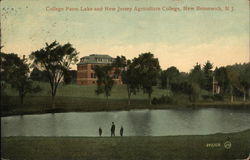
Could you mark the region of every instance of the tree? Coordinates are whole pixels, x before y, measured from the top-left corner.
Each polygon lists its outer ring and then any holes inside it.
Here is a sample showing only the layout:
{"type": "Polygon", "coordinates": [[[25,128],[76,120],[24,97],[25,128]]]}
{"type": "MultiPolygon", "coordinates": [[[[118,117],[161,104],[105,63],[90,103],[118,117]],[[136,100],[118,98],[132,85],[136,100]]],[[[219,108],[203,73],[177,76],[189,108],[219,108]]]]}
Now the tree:
{"type": "Polygon", "coordinates": [[[128,107],[131,103],[131,95],[134,94],[134,96],[139,88],[139,77],[135,70],[133,64],[132,66],[130,59],[129,61],[128,59],[127,64],[126,70],[123,70],[122,73],[122,80],[125,85],[126,83],[128,98],[128,107]]]}
{"type": "Polygon", "coordinates": [[[104,93],[106,97],[106,106],[110,105],[109,104],[108,102],[108,98],[111,94],[111,91],[114,84],[114,80],[113,82],[112,75],[110,74],[110,70],[111,71],[113,67],[110,65],[100,66],[96,65],[94,68],[95,73],[97,77],[97,85],[96,94],[98,94],[98,95],[102,93],[104,93]]]}
{"type": "Polygon", "coordinates": [[[66,72],[64,76],[63,80],[65,84],[76,83],[77,71],[75,70],[70,70],[66,72]]]}
{"type": "Polygon", "coordinates": [[[117,77],[121,76],[122,71],[124,71],[126,66],[127,66],[127,61],[125,56],[117,56],[114,60],[112,64],[111,63],[112,69],[116,69],[115,70],[114,74],[116,78],[117,77]]]}
{"type": "Polygon", "coordinates": [[[189,79],[190,81],[199,85],[199,87],[202,87],[203,85],[204,76],[203,72],[201,68],[201,65],[197,63],[196,64],[193,68],[193,70],[192,68],[189,75],[189,79]]]}
{"type": "Polygon", "coordinates": [[[122,80],[123,84],[126,84],[127,91],[128,97],[128,106],[130,105],[131,101],[130,101],[132,93],[135,94],[136,94],[136,90],[137,88],[136,83],[137,85],[136,78],[137,80],[136,76],[137,75],[132,72],[134,71],[130,60],[127,60],[125,56],[117,56],[114,61],[112,65],[115,69],[116,69],[115,74],[117,74],[117,76],[121,75],[122,80]]]}
{"type": "Polygon", "coordinates": [[[247,90],[249,91],[248,96],[250,96],[250,64],[249,62],[243,72],[240,73],[240,78],[239,76],[240,83],[244,96],[244,101],[246,101],[246,94],[247,90]]]}
{"type": "MultiPolygon", "coordinates": [[[[229,82],[231,97],[231,101],[235,100],[234,99],[234,96],[243,96],[245,101],[245,99],[246,99],[249,77],[249,63],[238,64],[236,63],[237,64],[226,66],[226,68],[227,70],[230,83],[229,82]]],[[[250,90],[248,90],[249,93],[250,91],[250,90]]],[[[250,95],[250,93],[247,94],[250,95]]]]}
{"type": "Polygon", "coordinates": [[[147,93],[148,95],[149,104],[151,105],[151,97],[153,90],[153,85],[154,87],[157,83],[158,75],[159,77],[160,67],[159,62],[157,58],[154,58],[154,55],[149,52],[148,53],[144,53],[140,54],[138,58],[134,58],[132,64],[134,71],[133,73],[137,75],[139,78],[138,77],[138,82],[142,89],[143,89],[144,93],[147,93]]]}
{"type": "Polygon", "coordinates": [[[238,88],[240,85],[239,76],[239,72],[237,72],[233,70],[232,70],[228,72],[229,81],[230,85],[230,88],[231,102],[235,101],[234,100],[235,87],[236,88],[238,88]]]}
{"type": "Polygon", "coordinates": [[[204,78],[203,89],[208,90],[206,91],[210,91],[212,88],[213,74],[212,76],[213,72],[212,73],[213,64],[209,61],[207,61],[203,67],[204,78]]]}
{"type": "Polygon", "coordinates": [[[137,74],[136,74],[132,64],[131,65],[131,60],[127,60],[125,56],[117,56],[112,65],[112,66],[116,68],[116,70],[115,74],[121,75],[122,80],[123,84],[127,84],[126,85],[128,97],[128,107],[131,103],[131,95],[136,93],[139,87],[138,84],[138,78],[137,74]]]}
{"type": "Polygon", "coordinates": [[[19,95],[21,105],[23,105],[23,101],[26,94],[29,93],[38,92],[41,90],[39,86],[38,85],[34,87],[33,83],[32,82],[29,77],[29,66],[27,63],[27,59],[25,59],[25,57],[22,59],[20,59],[17,55],[12,53],[10,54],[1,53],[1,80],[10,84],[11,84],[11,86],[17,90],[19,95]]]}
{"type": "Polygon", "coordinates": [[[61,45],[57,42],[55,41],[50,44],[46,43],[45,47],[39,50],[32,52],[30,56],[31,60],[33,60],[33,65],[36,66],[41,69],[46,71],[49,81],[51,89],[52,105],[53,110],[55,106],[55,98],[58,86],[65,74],[70,70],[70,66],[76,63],[78,59],[77,58],[78,53],[75,48],[74,49],[70,43],[69,43],[62,45],[61,45]]]}
{"type": "Polygon", "coordinates": [[[47,74],[45,70],[42,71],[40,70],[36,67],[34,67],[30,75],[31,80],[36,81],[49,82],[48,77],[47,79],[47,74]]]}
{"type": "Polygon", "coordinates": [[[127,65],[127,61],[125,56],[117,56],[114,61],[113,60],[112,66],[118,68],[125,68],[127,65]]]}
{"type": "Polygon", "coordinates": [[[159,76],[160,84],[160,88],[163,89],[168,89],[168,83],[169,85],[168,80],[168,79],[167,75],[165,71],[161,71],[159,76]]]}
{"type": "Polygon", "coordinates": [[[179,78],[180,74],[179,70],[176,67],[172,66],[170,67],[166,70],[162,71],[160,75],[161,84],[161,88],[166,89],[170,89],[172,84],[177,82],[179,78]]]}
{"type": "Polygon", "coordinates": [[[227,71],[225,67],[219,67],[221,68],[216,68],[214,72],[215,79],[218,81],[218,85],[221,87],[221,91],[223,95],[229,87],[229,80],[227,71]]]}
{"type": "Polygon", "coordinates": [[[183,80],[177,83],[173,83],[172,86],[172,91],[175,93],[179,93],[188,95],[189,101],[191,102],[195,102],[199,95],[200,89],[198,85],[199,84],[193,83],[192,83],[186,80],[183,80]]]}

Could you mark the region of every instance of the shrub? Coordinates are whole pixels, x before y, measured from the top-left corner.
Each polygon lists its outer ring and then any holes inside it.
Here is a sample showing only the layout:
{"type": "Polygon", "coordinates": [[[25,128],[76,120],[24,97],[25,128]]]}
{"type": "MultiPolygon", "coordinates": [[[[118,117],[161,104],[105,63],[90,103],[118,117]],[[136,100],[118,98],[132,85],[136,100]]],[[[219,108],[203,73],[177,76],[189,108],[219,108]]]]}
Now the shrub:
{"type": "Polygon", "coordinates": [[[162,96],[158,98],[154,97],[152,100],[152,104],[156,105],[159,104],[173,104],[174,102],[174,101],[171,97],[163,95],[162,96]]]}
{"type": "Polygon", "coordinates": [[[224,99],[224,97],[220,94],[216,94],[214,95],[202,95],[203,99],[206,100],[220,101],[223,101],[224,99]]]}
{"type": "Polygon", "coordinates": [[[202,98],[205,100],[212,100],[213,99],[213,95],[202,95],[202,98]]]}
{"type": "Polygon", "coordinates": [[[219,101],[223,101],[224,99],[224,97],[223,96],[219,94],[215,94],[213,97],[213,100],[219,101]]]}

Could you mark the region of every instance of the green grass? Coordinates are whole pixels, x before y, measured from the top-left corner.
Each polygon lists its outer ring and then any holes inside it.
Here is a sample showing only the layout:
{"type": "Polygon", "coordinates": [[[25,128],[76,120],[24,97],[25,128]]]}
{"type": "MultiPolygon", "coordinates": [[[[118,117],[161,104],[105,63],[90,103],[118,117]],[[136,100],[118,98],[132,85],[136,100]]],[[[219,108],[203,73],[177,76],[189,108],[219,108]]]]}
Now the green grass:
{"type": "Polygon", "coordinates": [[[132,160],[233,160],[246,158],[250,152],[250,130],[238,133],[220,134],[201,136],[175,136],[153,137],[117,137],[113,138],[109,137],[33,137],[15,137],[1,138],[1,153],[2,157],[12,160],[56,160],[132,160]],[[232,145],[230,149],[225,149],[224,142],[228,140],[228,137],[232,145]],[[207,144],[214,144],[214,142],[221,145],[218,147],[207,147],[207,144]]]}
{"type": "MultiPolygon", "coordinates": [[[[241,108],[245,108],[250,106],[250,102],[236,102],[232,104],[227,101],[223,102],[204,102],[193,104],[188,101],[188,96],[183,94],[174,95],[175,103],[171,105],[169,104],[149,105],[148,100],[148,95],[141,92],[137,93],[136,95],[132,95],[131,100],[131,104],[129,107],[127,104],[127,94],[126,85],[115,85],[109,98],[109,106],[106,106],[106,99],[104,95],[96,95],[95,92],[96,86],[94,85],[86,86],[73,84],[67,85],[63,85],[59,86],[58,91],[56,97],[56,108],[52,110],[51,105],[50,88],[49,83],[36,82],[41,86],[42,90],[41,92],[34,94],[29,94],[25,97],[23,106],[20,105],[18,96],[17,91],[8,86],[5,91],[9,97],[1,98],[2,109],[1,116],[26,114],[48,113],[52,112],[93,111],[108,111],[119,110],[142,109],[159,109],[191,107],[191,108],[208,107],[224,107],[241,108]]],[[[168,95],[168,90],[162,90],[154,86],[154,91],[152,97],[159,97],[163,95],[168,95]]]]}
{"type": "MultiPolygon", "coordinates": [[[[58,88],[57,92],[57,96],[72,97],[76,97],[93,98],[104,99],[106,98],[103,94],[99,95],[95,95],[96,85],[90,85],[86,86],[82,85],[70,84],[68,85],[60,85],[58,88]]],[[[127,94],[126,85],[114,85],[112,90],[111,93],[110,99],[127,99],[127,94]]],[[[28,94],[27,97],[32,96],[50,96],[50,87],[49,83],[40,82],[36,82],[36,84],[39,84],[42,89],[42,91],[38,93],[34,94],[28,94]]],[[[162,90],[156,87],[154,87],[154,91],[152,97],[158,97],[162,95],[167,95],[168,91],[166,90],[162,90]]],[[[10,87],[9,85],[6,89],[6,91],[7,95],[14,96],[18,96],[18,92],[10,87]]],[[[147,99],[149,95],[142,93],[144,92],[140,92],[135,95],[132,96],[133,99],[147,99]]]]}

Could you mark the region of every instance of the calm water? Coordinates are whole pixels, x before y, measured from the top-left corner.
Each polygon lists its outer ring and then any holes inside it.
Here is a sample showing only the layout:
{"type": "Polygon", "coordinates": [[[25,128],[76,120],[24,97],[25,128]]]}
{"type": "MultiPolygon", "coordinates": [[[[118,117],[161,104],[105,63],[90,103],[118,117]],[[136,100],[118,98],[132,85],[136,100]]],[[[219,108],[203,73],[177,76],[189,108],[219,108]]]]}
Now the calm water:
{"type": "Polygon", "coordinates": [[[14,116],[1,118],[1,135],[4,136],[98,136],[98,129],[100,126],[103,130],[103,136],[110,136],[110,132],[111,122],[114,121],[116,126],[116,133],[118,136],[120,126],[123,125],[125,136],[154,136],[177,135],[199,135],[223,132],[225,133],[241,131],[246,129],[250,129],[250,110],[238,110],[220,109],[208,108],[210,109],[188,110],[138,110],[130,111],[108,112],[75,113],[68,113],[48,114],[36,115],[14,116]]]}

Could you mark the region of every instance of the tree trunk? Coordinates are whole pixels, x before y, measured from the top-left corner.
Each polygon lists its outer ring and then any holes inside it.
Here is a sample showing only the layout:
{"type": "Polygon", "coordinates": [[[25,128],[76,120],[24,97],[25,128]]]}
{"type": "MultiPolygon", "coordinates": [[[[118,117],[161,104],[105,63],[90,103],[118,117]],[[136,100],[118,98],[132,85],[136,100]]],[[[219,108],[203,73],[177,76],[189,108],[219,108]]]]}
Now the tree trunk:
{"type": "Polygon", "coordinates": [[[130,106],[131,102],[131,94],[129,94],[128,97],[128,106],[130,106]]]}
{"type": "Polygon", "coordinates": [[[167,77],[167,90],[169,90],[170,89],[169,84],[169,77],[167,77]]]}
{"type": "Polygon", "coordinates": [[[231,103],[233,103],[234,99],[233,95],[231,93],[231,103]]]}
{"type": "Polygon", "coordinates": [[[106,96],[106,107],[110,106],[109,105],[108,100],[108,96],[106,96]]]}
{"type": "Polygon", "coordinates": [[[231,98],[231,102],[232,104],[234,100],[233,93],[233,89],[231,85],[230,87],[231,98]]]}
{"type": "Polygon", "coordinates": [[[244,88],[243,92],[244,96],[243,100],[244,100],[245,103],[246,99],[246,92],[244,88]]]}
{"type": "Polygon", "coordinates": [[[189,101],[192,102],[192,98],[190,93],[189,96],[189,101]]]}
{"type": "Polygon", "coordinates": [[[22,95],[20,95],[20,104],[23,105],[24,100],[24,96],[22,95]]]}
{"type": "Polygon", "coordinates": [[[247,90],[249,91],[248,96],[250,100],[250,88],[247,90]]]}
{"type": "Polygon", "coordinates": [[[19,95],[21,107],[23,105],[24,93],[22,88],[20,91],[19,89],[19,95]]]}
{"type": "Polygon", "coordinates": [[[52,109],[55,109],[55,95],[52,95],[52,109]]]}
{"type": "Polygon", "coordinates": [[[52,109],[55,109],[55,105],[56,93],[56,89],[58,88],[54,87],[52,91],[52,109]]]}
{"type": "Polygon", "coordinates": [[[152,105],[151,100],[151,94],[149,92],[148,96],[149,100],[149,104],[152,105]]]}
{"type": "Polygon", "coordinates": [[[131,93],[129,87],[127,85],[128,98],[128,106],[130,106],[131,93]]]}

